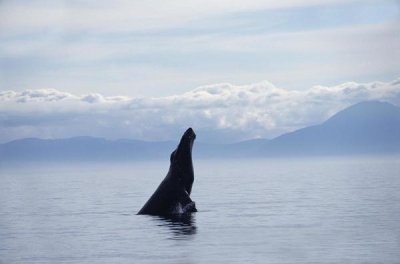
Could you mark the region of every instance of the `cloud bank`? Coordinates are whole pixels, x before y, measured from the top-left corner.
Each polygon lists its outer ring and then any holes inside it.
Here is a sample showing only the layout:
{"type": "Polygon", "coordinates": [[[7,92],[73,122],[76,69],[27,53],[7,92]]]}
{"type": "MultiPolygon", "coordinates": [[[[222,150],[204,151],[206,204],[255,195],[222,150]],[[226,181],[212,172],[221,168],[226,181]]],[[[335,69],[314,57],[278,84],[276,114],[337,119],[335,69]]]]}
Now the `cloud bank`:
{"type": "Polygon", "coordinates": [[[231,142],[260,137],[269,138],[297,129],[322,122],[340,110],[358,102],[369,100],[381,100],[400,106],[400,79],[390,82],[377,82],[363,83],[349,82],[330,87],[316,86],[304,91],[285,90],[266,81],[247,85],[234,85],[225,83],[203,86],[185,93],[172,96],[153,98],[148,97],[106,96],[95,93],[78,95],[51,89],[27,90],[22,92],[12,91],[0,91],[0,141],[4,142],[25,137],[58,138],[86,135],[113,139],[122,138],[130,138],[148,140],[176,140],[184,129],[191,125],[198,133],[198,140],[210,142],[231,142]]]}

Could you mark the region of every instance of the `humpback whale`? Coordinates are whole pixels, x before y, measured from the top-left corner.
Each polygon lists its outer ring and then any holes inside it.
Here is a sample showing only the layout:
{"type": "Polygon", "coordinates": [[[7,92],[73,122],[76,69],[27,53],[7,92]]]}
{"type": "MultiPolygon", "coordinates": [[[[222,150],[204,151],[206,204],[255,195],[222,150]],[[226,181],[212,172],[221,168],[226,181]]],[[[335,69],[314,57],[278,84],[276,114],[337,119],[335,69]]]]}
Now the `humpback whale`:
{"type": "Polygon", "coordinates": [[[137,214],[158,215],[162,216],[175,215],[180,215],[198,211],[197,210],[194,201],[191,200],[190,196],[194,179],[194,175],[192,159],[192,148],[196,135],[192,128],[188,128],[183,135],[176,149],[170,154],[170,165],[168,173],[153,194],[137,214]]]}

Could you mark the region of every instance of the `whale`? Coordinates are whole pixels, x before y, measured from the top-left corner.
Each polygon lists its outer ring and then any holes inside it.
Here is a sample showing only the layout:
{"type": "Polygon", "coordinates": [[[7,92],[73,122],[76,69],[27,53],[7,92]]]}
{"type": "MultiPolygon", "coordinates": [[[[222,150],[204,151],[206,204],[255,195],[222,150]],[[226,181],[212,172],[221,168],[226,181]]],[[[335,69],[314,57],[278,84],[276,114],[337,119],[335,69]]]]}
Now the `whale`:
{"type": "Polygon", "coordinates": [[[194,180],[194,173],[192,157],[192,149],[196,135],[192,128],[188,128],[184,133],[177,147],[170,155],[170,166],[167,174],[153,194],[144,205],[137,214],[142,215],[175,216],[189,214],[197,211],[195,203],[190,197],[194,180]]]}

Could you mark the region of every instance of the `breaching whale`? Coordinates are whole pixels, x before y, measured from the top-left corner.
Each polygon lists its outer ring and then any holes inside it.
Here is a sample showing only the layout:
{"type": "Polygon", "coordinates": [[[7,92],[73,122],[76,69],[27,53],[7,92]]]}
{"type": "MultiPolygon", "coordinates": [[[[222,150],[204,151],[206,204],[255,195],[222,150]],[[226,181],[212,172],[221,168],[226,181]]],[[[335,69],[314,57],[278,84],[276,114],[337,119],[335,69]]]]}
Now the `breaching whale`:
{"type": "Polygon", "coordinates": [[[194,179],[194,175],[192,159],[192,148],[196,135],[192,128],[188,128],[183,135],[177,148],[171,153],[169,170],[166,176],[153,194],[137,214],[158,215],[162,216],[175,215],[179,215],[193,212],[197,212],[195,204],[191,199],[190,196],[194,179]]]}

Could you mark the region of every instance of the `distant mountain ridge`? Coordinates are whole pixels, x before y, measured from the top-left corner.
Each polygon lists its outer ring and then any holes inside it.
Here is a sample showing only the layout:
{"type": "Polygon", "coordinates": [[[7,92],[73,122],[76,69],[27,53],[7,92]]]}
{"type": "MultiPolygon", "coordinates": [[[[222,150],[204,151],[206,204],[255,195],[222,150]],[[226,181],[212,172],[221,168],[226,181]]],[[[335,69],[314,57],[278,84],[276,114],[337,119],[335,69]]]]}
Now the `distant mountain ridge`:
{"type": "Polygon", "coordinates": [[[97,161],[106,160],[157,159],[169,155],[168,151],[174,148],[177,143],[172,141],[154,142],[150,142],[138,140],[130,140],[126,139],[120,140],[108,140],[103,138],[99,138],[83,136],[63,139],[44,139],[30,138],[13,141],[0,145],[0,160],[45,160],[81,160],[79,161],[92,160],[97,161]]]}
{"type": "MultiPolygon", "coordinates": [[[[242,158],[251,157],[298,156],[345,155],[400,154],[400,108],[391,104],[377,101],[368,101],[359,103],[342,110],[321,124],[300,129],[277,137],[271,140],[263,139],[250,140],[232,144],[216,144],[196,143],[194,149],[194,156],[199,158],[232,157],[242,158]]],[[[30,138],[17,140],[0,145],[0,160],[79,160],[83,161],[90,160],[98,161],[105,160],[132,160],[167,159],[177,143],[173,141],[157,142],[150,142],[138,140],[118,140],[112,141],[101,138],[85,137],[77,137],[73,138],[48,140],[30,138]]]]}
{"type": "Polygon", "coordinates": [[[362,102],[349,107],[339,112],[320,125],[312,126],[297,130],[293,132],[282,135],[268,142],[265,142],[259,150],[259,154],[270,155],[330,155],[353,154],[371,154],[396,153],[400,152],[400,108],[388,103],[373,101],[362,102]]]}

